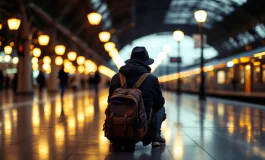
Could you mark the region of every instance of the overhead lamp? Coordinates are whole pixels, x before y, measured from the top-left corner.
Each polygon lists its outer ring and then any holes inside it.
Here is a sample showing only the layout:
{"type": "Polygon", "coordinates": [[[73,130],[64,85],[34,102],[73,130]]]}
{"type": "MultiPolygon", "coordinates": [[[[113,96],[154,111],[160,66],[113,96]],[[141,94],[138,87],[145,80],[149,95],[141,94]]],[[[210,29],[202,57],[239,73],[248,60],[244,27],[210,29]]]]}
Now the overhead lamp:
{"type": "Polygon", "coordinates": [[[181,42],[182,41],[184,37],[184,33],[182,31],[178,30],[173,32],[173,37],[177,42],[181,42]]]}
{"type": "Polygon", "coordinates": [[[12,52],[12,47],[10,46],[5,46],[4,49],[5,54],[11,54],[12,52]]]}
{"type": "Polygon", "coordinates": [[[77,56],[77,53],[73,51],[72,51],[68,53],[67,56],[70,61],[75,61],[77,56]]]}
{"type": "Polygon", "coordinates": [[[9,29],[12,30],[18,30],[19,26],[20,26],[21,20],[16,18],[12,18],[7,20],[9,29]]]}
{"type": "Polygon", "coordinates": [[[19,62],[19,58],[18,57],[14,57],[12,60],[13,64],[17,64],[19,62]]]}
{"type": "Polygon", "coordinates": [[[109,55],[112,59],[112,57],[116,57],[119,53],[117,49],[115,48],[109,51],[109,55]]]}
{"type": "Polygon", "coordinates": [[[10,62],[11,58],[11,56],[9,55],[5,55],[4,60],[6,63],[10,62]]]}
{"type": "Polygon", "coordinates": [[[32,64],[32,68],[34,71],[39,69],[39,65],[35,63],[36,64],[32,64]]]}
{"type": "Polygon", "coordinates": [[[45,56],[43,59],[43,63],[46,64],[50,64],[51,62],[51,58],[49,56],[45,56]]]}
{"type": "Polygon", "coordinates": [[[38,58],[37,57],[33,57],[31,61],[33,65],[34,64],[38,64],[38,58]]]}
{"type": "Polygon", "coordinates": [[[107,52],[108,52],[116,47],[115,43],[111,42],[108,42],[104,44],[104,47],[107,52]]]}
{"type": "Polygon", "coordinates": [[[13,47],[14,46],[14,42],[10,42],[10,46],[13,47]]]}
{"type": "Polygon", "coordinates": [[[78,56],[77,59],[77,64],[80,65],[84,64],[85,62],[85,57],[83,56],[78,56]]]}
{"type": "Polygon", "coordinates": [[[64,45],[58,45],[56,46],[55,47],[55,53],[58,55],[62,55],[60,56],[64,55],[66,48],[64,45]]]}
{"type": "Polygon", "coordinates": [[[2,24],[0,24],[0,31],[2,28],[2,24]]]}
{"type": "Polygon", "coordinates": [[[41,49],[39,48],[34,48],[32,52],[33,52],[33,56],[38,57],[41,55],[41,49]]]}
{"type": "Polygon", "coordinates": [[[207,17],[207,12],[203,10],[199,10],[194,13],[195,18],[198,23],[204,23],[206,21],[207,17]]]}
{"type": "Polygon", "coordinates": [[[43,64],[42,68],[46,71],[50,69],[50,67],[51,69],[50,64],[46,63],[44,64],[43,64]]]}
{"type": "Polygon", "coordinates": [[[74,74],[76,71],[76,67],[74,66],[72,66],[69,72],[69,73],[74,74]]]}
{"type": "Polygon", "coordinates": [[[101,42],[108,42],[109,41],[111,36],[110,32],[104,31],[99,33],[99,38],[101,42]]]}
{"type": "Polygon", "coordinates": [[[38,41],[41,46],[47,46],[49,42],[50,38],[48,35],[41,35],[38,37],[38,41]]]}
{"type": "Polygon", "coordinates": [[[63,64],[63,58],[59,56],[58,55],[55,59],[55,63],[58,67],[59,66],[63,64]]]}
{"type": "Polygon", "coordinates": [[[91,25],[97,25],[101,22],[102,16],[101,14],[94,12],[87,15],[88,20],[91,25]]]}
{"type": "Polygon", "coordinates": [[[79,65],[78,68],[78,72],[80,73],[84,73],[85,69],[86,68],[82,65],[79,65]]]}

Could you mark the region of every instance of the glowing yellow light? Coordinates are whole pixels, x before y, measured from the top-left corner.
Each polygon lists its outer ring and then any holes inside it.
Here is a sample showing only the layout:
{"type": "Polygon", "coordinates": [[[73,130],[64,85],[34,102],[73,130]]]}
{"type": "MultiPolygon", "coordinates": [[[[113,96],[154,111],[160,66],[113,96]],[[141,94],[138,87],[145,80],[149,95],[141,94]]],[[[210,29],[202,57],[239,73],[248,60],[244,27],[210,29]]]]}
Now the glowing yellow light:
{"type": "Polygon", "coordinates": [[[250,65],[247,65],[245,66],[246,70],[250,70],[251,66],[250,68],[250,65]]]}
{"type": "Polygon", "coordinates": [[[265,52],[262,52],[254,54],[254,57],[261,57],[260,60],[262,57],[263,55],[264,57],[265,53],[265,52]]]}
{"type": "Polygon", "coordinates": [[[36,64],[32,64],[32,69],[34,70],[38,70],[39,69],[39,65],[35,63],[36,64]]]}
{"type": "Polygon", "coordinates": [[[19,58],[18,57],[14,57],[12,60],[13,64],[17,64],[19,62],[19,58]]]}
{"type": "Polygon", "coordinates": [[[115,48],[109,51],[109,56],[113,58],[114,57],[116,57],[119,53],[117,49],[115,48]]]}
{"type": "Polygon", "coordinates": [[[109,41],[111,36],[110,32],[105,31],[100,33],[99,34],[99,38],[101,42],[108,42],[109,41]]]}
{"type": "Polygon", "coordinates": [[[100,73],[105,75],[111,78],[117,73],[107,67],[102,65],[101,66],[100,65],[98,69],[100,73]]]}
{"type": "Polygon", "coordinates": [[[68,53],[67,56],[70,61],[75,61],[77,56],[77,53],[72,51],[68,53]]]}
{"type": "Polygon", "coordinates": [[[38,58],[37,57],[33,57],[31,61],[32,64],[38,64],[38,58]]]}
{"type": "Polygon", "coordinates": [[[50,65],[51,64],[46,63],[44,64],[42,65],[44,66],[42,66],[45,71],[49,70],[51,68],[50,65]]]}
{"type": "Polygon", "coordinates": [[[176,31],[174,31],[173,36],[173,37],[176,41],[181,42],[182,41],[184,37],[184,33],[182,31],[178,30],[176,31]]]}
{"type": "Polygon", "coordinates": [[[38,57],[41,55],[41,49],[39,48],[34,48],[32,52],[33,52],[33,56],[38,57]]]}
{"type": "Polygon", "coordinates": [[[255,62],[253,64],[256,66],[258,66],[262,63],[259,62],[255,62]]]}
{"type": "Polygon", "coordinates": [[[21,20],[16,18],[12,18],[7,20],[9,29],[12,30],[17,30],[19,28],[21,21],[21,20]]]}
{"type": "Polygon", "coordinates": [[[102,16],[101,14],[94,12],[87,15],[88,20],[91,25],[97,25],[101,22],[102,16]]]}
{"type": "Polygon", "coordinates": [[[97,66],[94,62],[90,60],[86,60],[85,65],[86,69],[86,73],[93,72],[95,72],[97,70],[97,66]]]}
{"type": "Polygon", "coordinates": [[[58,55],[64,55],[66,48],[64,45],[58,45],[56,46],[55,47],[55,53],[58,55]]]}
{"type": "Polygon", "coordinates": [[[69,72],[69,73],[74,74],[76,71],[76,67],[75,66],[71,66],[71,68],[69,72]]]}
{"type": "Polygon", "coordinates": [[[78,56],[77,59],[77,64],[79,65],[83,65],[85,62],[85,57],[83,56],[78,56]]]}
{"type": "Polygon", "coordinates": [[[50,38],[48,35],[41,35],[38,37],[38,41],[41,46],[45,46],[48,45],[50,38]]]}
{"type": "Polygon", "coordinates": [[[63,64],[63,58],[59,56],[58,55],[55,59],[55,63],[58,67],[59,66],[63,64]]]}
{"type": "Polygon", "coordinates": [[[2,24],[0,24],[0,31],[2,28],[2,24]]]}
{"type": "Polygon", "coordinates": [[[78,66],[78,71],[79,73],[83,73],[85,71],[85,67],[83,65],[79,65],[81,66],[78,66]]]}
{"type": "Polygon", "coordinates": [[[51,58],[49,56],[45,56],[43,59],[43,63],[48,64],[52,63],[51,62],[51,58]]]}
{"type": "Polygon", "coordinates": [[[14,42],[10,42],[10,46],[13,47],[14,46],[14,42]]]}
{"type": "Polygon", "coordinates": [[[12,52],[12,47],[10,46],[5,46],[4,49],[5,54],[11,54],[12,52]]]}
{"type": "Polygon", "coordinates": [[[241,57],[240,60],[241,63],[245,63],[250,61],[250,58],[248,57],[241,57]]]}
{"type": "Polygon", "coordinates": [[[115,48],[116,47],[115,43],[111,42],[108,42],[104,44],[104,47],[107,52],[108,52],[115,48]]]}
{"type": "Polygon", "coordinates": [[[9,63],[11,59],[11,56],[9,55],[5,55],[4,60],[7,64],[8,61],[9,63]]]}
{"type": "Polygon", "coordinates": [[[239,62],[239,60],[238,59],[234,59],[232,60],[234,64],[238,64],[239,62]]]}
{"type": "Polygon", "coordinates": [[[194,15],[195,18],[197,22],[202,23],[204,23],[206,21],[207,17],[207,12],[203,10],[199,10],[195,12],[194,15]]]}

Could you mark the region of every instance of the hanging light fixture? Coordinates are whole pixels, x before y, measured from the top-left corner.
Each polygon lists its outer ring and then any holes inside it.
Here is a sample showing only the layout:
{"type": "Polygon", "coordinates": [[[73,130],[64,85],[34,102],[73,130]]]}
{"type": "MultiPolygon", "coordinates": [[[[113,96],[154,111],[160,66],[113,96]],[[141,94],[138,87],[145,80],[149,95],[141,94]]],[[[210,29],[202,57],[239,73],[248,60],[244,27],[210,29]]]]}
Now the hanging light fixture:
{"type": "Polygon", "coordinates": [[[207,12],[203,10],[199,10],[194,13],[195,18],[198,23],[204,23],[206,21],[207,17],[207,12]]]}
{"type": "Polygon", "coordinates": [[[38,58],[37,57],[33,57],[31,61],[33,65],[34,64],[38,64],[38,58]]]}
{"type": "Polygon", "coordinates": [[[41,35],[38,37],[38,41],[41,46],[47,46],[49,42],[50,38],[48,35],[41,35]]]}
{"type": "Polygon", "coordinates": [[[55,53],[58,55],[62,55],[60,56],[64,55],[66,48],[64,45],[58,45],[56,46],[55,47],[55,53]]]}
{"type": "Polygon", "coordinates": [[[180,31],[181,30],[177,30],[173,32],[173,37],[177,42],[181,42],[183,40],[184,36],[184,32],[180,31]]]}
{"type": "Polygon", "coordinates": [[[58,55],[55,59],[55,63],[58,67],[59,66],[63,64],[63,58],[59,56],[58,55]]]}
{"type": "Polygon", "coordinates": [[[118,51],[116,48],[113,49],[109,51],[109,56],[112,58],[117,56],[119,52],[118,51]]]}
{"type": "Polygon", "coordinates": [[[51,69],[50,64],[46,63],[44,64],[43,64],[42,68],[46,71],[50,69],[50,67],[51,69]]]}
{"type": "Polygon", "coordinates": [[[39,69],[39,65],[35,63],[36,64],[32,64],[32,68],[34,71],[39,69]]]}
{"type": "Polygon", "coordinates": [[[68,53],[67,56],[70,61],[75,61],[77,56],[77,53],[73,51],[72,51],[68,53]]]}
{"type": "Polygon", "coordinates": [[[76,71],[76,67],[74,66],[72,66],[69,72],[69,73],[74,74],[76,71]]]}
{"type": "Polygon", "coordinates": [[[12,18],[7,20],[9,29],[12,30],[18,30],[19,26],[20,26],[21,20],[16,18],[12,18]]]}
{"type": "Polygon", "coordinates": [[[85,62],[85,57],[83,56],[78,56],[77,59],[77,64],[80,65],[84,64],[85,62]]]}
{"type": "Polygon", "coordinates": [[[116,47],[115,43],[111,42],[108,42],[104,44],[104,47],[107,52],[108,52],[116,47]]]}
{"type": "Polygon", "coordinates": [[[14,57],[12,60],[13,64],[17,64],[19,62],[19,58],[18,57],[14,57]]]}
{"type": "Polygon", "coordinates": [[[43,63],[46,64],[50,64],[51,62],[51,58],[49,56],[45,56],[43,59],[43,63]]]}
{"type": "Polygon", "coordinates": [[[38,57],[41,55],[41,49],[39,48],[34,48],[32,52],[33,52],[33,56],[38,57]]]}
{"type": "Polygon", "coordinates": [[[97,25],[101,22],[102,16],[101,14],[94,12],[87,15],[88,20],[91,25],[97,25]]]}
{"type": "Polygon", "coordinates": [[[12,47],[10,46],[5,46],[4,49],[5,54],[11,54],[12,52],[12,47]]]}
{"type": "Polygon", "coordinates": [[[82,65],[79,65],[78,68],[78,72],[80,73],[84,73],[85,69],[86,68],[82,65]]]}
{"type": "Polygon", "coordinates": [[[11,56],[9,55],[5,55],[4,60],[6,63],[10,62],[11,58],[11,56]]]}
{"type": "Polygon", "coordinates": [[[111,36],[110,32],[104,31],[99,33],[99,38],[101,42],[108,42],[109,41],[111,36]]]}

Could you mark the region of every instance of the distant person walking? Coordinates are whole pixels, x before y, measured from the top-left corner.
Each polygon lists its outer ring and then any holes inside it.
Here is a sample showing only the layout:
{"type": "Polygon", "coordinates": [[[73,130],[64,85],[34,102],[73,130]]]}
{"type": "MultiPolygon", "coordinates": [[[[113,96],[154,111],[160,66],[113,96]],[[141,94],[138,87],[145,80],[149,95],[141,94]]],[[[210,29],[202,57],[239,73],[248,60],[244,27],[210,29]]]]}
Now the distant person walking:
{"type": "Polygon", "coordinates": [[[16,93],[17,92],[18,78],[18,74],[16,73],[15,72],[14,77],[12,83],[13,88],[13,92],[16,93]]]}
{"type": "Polygon", "coordinates": [[[45,86],[45,82],[46,80],[43,72],[42,72],[40,69],[39,74],[36,80],[37,80],[37,81],[39,85],[39,93],[41,94],[43,89],[45,86]]]}
{"type": "Polygon", "coordinates": [[[6,74],[5,81],[5,89],[8,90],[9,89],[10,81],[10,77],[7,75],[6,74]]]}
{"type": "Polygon", "coordinates": [[[68,74],[64,71],[64,67],[62,67],[59,72],[58,76],[60,83],[61,94],[61,98],[63,98],[65,90],[67,86],[68,80],[68,74]]]}
{"type": "Polygon", "coordinates": [[[94,87],[95,93],[98,93],[99,88],[99,84],[101,80],[100,74],[99,71],[96,71],[94,75],[93,81],[93,85],[94,87]]]}

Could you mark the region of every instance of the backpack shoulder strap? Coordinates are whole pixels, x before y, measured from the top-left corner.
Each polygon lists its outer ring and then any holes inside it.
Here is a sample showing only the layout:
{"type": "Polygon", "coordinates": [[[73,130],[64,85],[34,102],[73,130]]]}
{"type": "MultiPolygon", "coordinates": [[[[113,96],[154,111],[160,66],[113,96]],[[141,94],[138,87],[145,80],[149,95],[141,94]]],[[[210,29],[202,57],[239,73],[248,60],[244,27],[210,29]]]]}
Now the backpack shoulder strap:
{"type": "Polygon", "coordinates": [[[120,80],[121,84],[121,87],[126,88],[127,88],[127,84],[125,76],[123,74],[119,73],[120,80]]]}
{"type": "Polygon", "coordinates": [[[150,74],[151,73],[146,73],[142,75],[136,83],[133,88],[139,88],[144,81],[150,74]]]}

